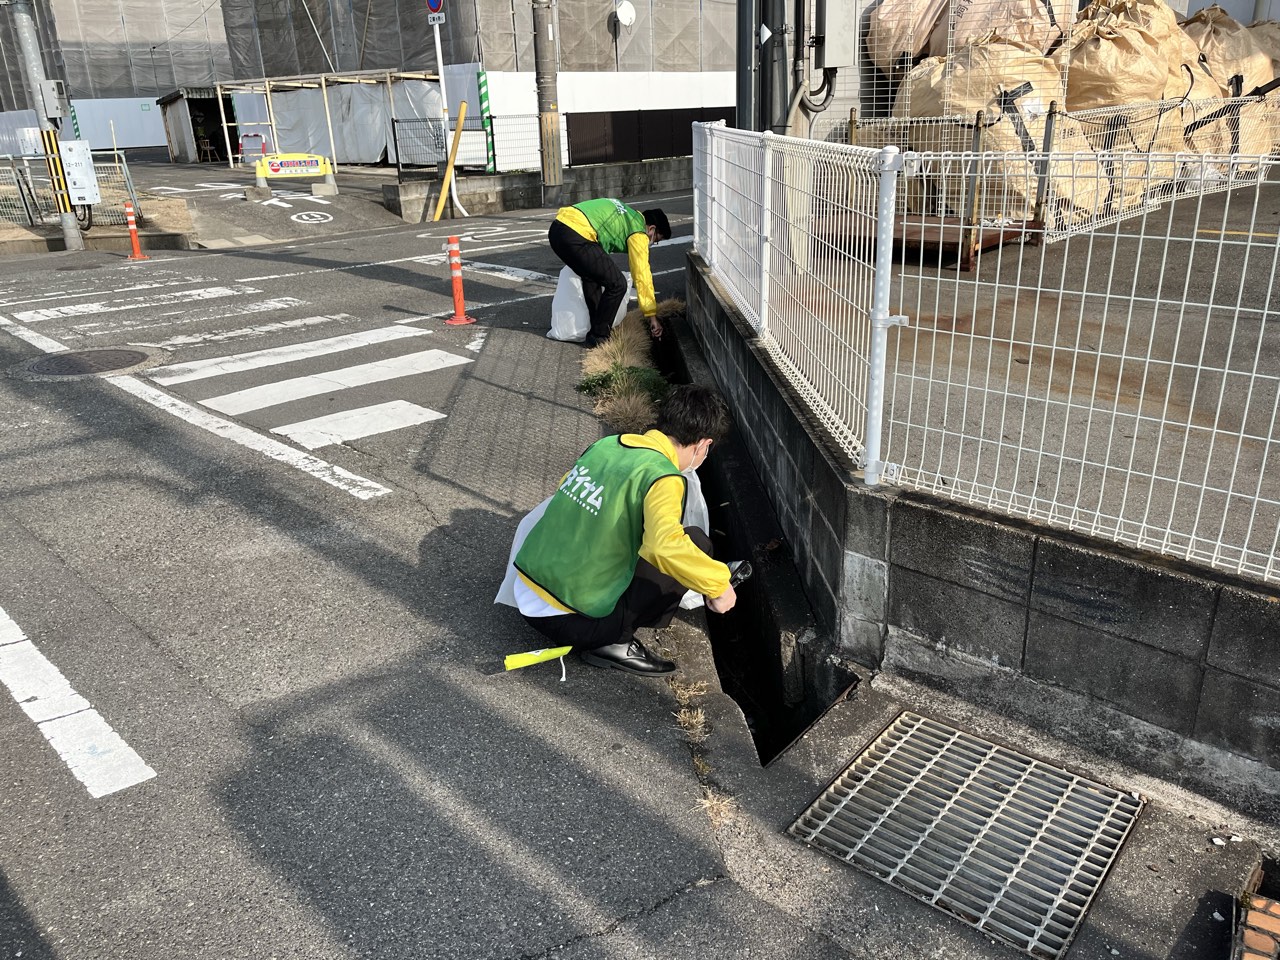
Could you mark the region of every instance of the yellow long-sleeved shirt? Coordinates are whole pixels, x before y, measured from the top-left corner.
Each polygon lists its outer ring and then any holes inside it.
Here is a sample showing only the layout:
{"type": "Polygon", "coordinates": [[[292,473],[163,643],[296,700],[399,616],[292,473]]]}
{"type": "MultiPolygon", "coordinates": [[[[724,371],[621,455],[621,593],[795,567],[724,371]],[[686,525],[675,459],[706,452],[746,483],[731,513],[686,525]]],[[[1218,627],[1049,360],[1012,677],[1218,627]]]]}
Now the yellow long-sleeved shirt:
{"type": "MultiPolygon", "coordinates": [[[[647,233],[642,232],[631,234],[627,239],[627,254],[632,279],[643,314],[647,317],[655,316],[657,312],[656,298],[649,261],[649,241],[647,233]]],[[[559,209],[556,219],[563,223],[588,240],[598,243],[598,236],[585,215],[575,207],[570,206],[559,209]]]]}
{"type": "MultiPolygon", "coordinates": [[[[684,530],[682,514],[686,481],[681,476],[668,476],[660,479],[651,486],[644,500],[644,526],[639,556],[687,588],[709,597],[718,597],[727,590],[729,583],[728,566],[710,557],[695,544],[684,530]]],[[[651,430],[643,435],[625,434],[624,441],[628,446],[657,450],[678,467],[678,460],[674,442],[659,430],[651,430]]],[[[531,590],[552,607],[567,613],[571,612],[521,573],[520,578],[531,590]]]]}

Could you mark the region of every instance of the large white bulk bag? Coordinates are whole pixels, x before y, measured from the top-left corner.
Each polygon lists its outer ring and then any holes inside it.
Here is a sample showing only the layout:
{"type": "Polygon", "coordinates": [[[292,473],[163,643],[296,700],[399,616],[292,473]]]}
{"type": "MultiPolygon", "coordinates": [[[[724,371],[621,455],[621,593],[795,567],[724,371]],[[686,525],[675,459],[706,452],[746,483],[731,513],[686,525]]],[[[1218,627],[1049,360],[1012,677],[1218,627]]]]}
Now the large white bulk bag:
{"type": "MultiPolygon", "coordinates": [[[[573,270],[566,266],[561,270],[552,302],[551,327],[546,336],[551,339],[578,342],[584,341],[590,330],[589,310],[584,296],[581,279],[573,270]]],[[[624,272],[627,282],[627,293],[619,307],[613,326],[622,322],[633,294],[630,274],[624,272]]]]}

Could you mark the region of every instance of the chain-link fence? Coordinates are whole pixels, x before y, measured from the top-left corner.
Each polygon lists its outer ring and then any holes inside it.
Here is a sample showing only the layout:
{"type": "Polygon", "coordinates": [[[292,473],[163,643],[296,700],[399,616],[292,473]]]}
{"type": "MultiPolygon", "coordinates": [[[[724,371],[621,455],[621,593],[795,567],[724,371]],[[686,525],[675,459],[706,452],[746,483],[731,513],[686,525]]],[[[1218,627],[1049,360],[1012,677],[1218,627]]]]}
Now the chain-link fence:
{"type": "MultiPolygon", "coordinates": [[[[0,219],[27,227],[59,223],[60,212],[44,155],[0,156],[0,219]]],[[[131,178],[124,153],[116,151],[93,151],[94,167],[100,194],[100,202],[89,208],[76,208],[77,217],[86,228],[91,224],[126,225],[124,203],[131,200],[141,223],[144,213],[131,178]]]]}

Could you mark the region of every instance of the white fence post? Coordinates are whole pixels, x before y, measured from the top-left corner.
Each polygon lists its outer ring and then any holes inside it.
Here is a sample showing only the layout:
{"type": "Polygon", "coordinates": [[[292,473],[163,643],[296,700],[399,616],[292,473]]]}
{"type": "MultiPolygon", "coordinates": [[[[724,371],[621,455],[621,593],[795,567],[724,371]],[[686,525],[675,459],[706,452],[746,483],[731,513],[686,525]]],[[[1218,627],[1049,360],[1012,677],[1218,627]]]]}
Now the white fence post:
{"type": "Polygon", "coordinates": [[[762,138],[761,198],[759,273],[760,301],[759,312],[760,334],[768,333],[769,298],[768,285],[770,273],[769,257],[770,253],[770,234],[772,214],[772,166],[773,148],[772,139],[775,135],[770,131],[763,131],[762,138]]]}
{"type": "Polygon", "coordinates": [[[881,441],[888,331],[891,326],[906,325],[908,318],[889,314],[892,256],[895,232],[895,210],[898,172],[902,169],[903,159],[896,146],[885,146],[881,152],[877,210],[875,264],[872,305],[870,312],[872,335],[866,408],[864,481],[867,486],[878,485],[883,467],[881,459],[881,441]]]}

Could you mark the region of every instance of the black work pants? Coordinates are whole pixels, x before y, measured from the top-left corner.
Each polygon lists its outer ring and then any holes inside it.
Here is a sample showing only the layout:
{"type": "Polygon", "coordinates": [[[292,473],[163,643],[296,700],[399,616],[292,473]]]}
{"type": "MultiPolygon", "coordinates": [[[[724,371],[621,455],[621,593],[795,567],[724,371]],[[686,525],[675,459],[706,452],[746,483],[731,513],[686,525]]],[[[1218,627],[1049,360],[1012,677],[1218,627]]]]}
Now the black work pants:
{"type": "Polygon", "coordinates": [[[588,240],[557,219],[552,224],[547,235],[552,250],[581,280],[590,319],[590,337],[604,338],[609,336],[614,320],[627,292],[627,282],[621,270],[598,242],[588,240]]]}
{"type": "MultiPolygon", "coordinates": [[[[618,601],[613,611],[605,617],[593,618],[580,614],[569,614],[547,617],[524,617],[526,621],[555,646],[572,646],[579,651],[631,640],[636,629],[648,627],[667,627],[686,591],[684,586],[643,559],[640,559],[631,583],[618,601]]],[[[685,527],[686,531],[697,546],[710,556],[712,548],[709,538],[697,527],[685,527]]]]}

